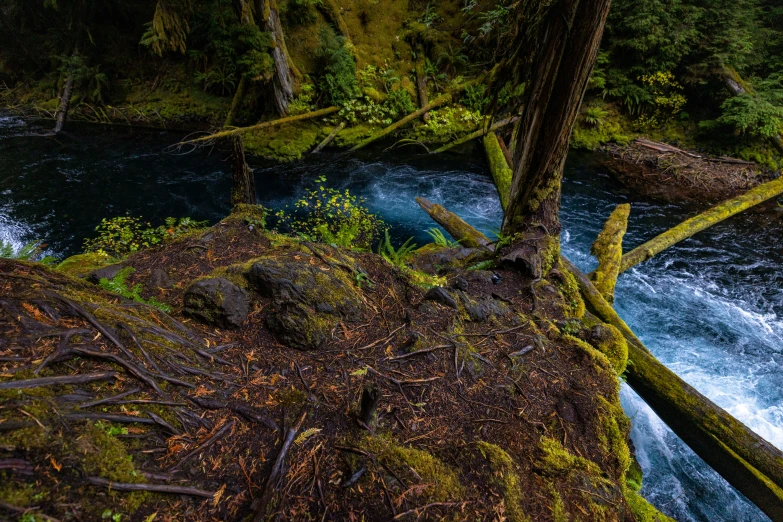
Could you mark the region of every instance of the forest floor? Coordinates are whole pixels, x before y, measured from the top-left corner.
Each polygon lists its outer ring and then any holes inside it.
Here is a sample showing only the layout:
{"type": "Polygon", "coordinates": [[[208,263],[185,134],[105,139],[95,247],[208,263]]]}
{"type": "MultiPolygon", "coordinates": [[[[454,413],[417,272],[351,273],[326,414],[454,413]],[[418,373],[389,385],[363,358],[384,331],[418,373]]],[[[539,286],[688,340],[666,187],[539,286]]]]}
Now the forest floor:
{"type": "Polygon", "coordinates": [[[469,270],[454,260],[461,249],[427,248],[416,265],[433,267],[443,287],[430,287],[412,282],[433,276],[390,264],[379,256],[304,242],[259,229],[254,210],[245,208],[212,228],[140,253],[97,272],[94,254],[73,258],[56,271],[39,264],[0,259],[0,515],[69,520],[240,520],[255,512],[258,520],[569,520],[651,520],[652,508],[636,493],[641,479],[632,466],[628,445],[629,422],[619,405],[617,373],[607,357],[615,351],[602,327],[589,327],[579,320],[584,308],[572,277],[557,264],[538,281],[511,269],[469,270]],[[170,305],[170,313],[106,292],[90,282],[131,266],[127,286],[141,285],[141,295],[170,305]]]}

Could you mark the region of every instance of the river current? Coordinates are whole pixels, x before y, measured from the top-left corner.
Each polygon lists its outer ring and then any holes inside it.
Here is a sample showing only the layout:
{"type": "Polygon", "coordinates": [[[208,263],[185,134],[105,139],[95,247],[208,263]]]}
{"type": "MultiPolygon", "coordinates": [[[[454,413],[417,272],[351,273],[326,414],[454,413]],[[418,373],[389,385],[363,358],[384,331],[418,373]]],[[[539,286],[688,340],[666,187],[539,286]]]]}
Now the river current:
{"type": "MultiPolygon", "coordinates": [[[[737,216],[691,238],[620,276],[615,303],[620,314],[659,359],[682,378],[779,448],[783,446],[783,214],[772,204],[757,212],[737,216]]],[[[0,239],[18,246],[30,240],[43,240],[48,253],[61,257],[76,253],[102,217],[131,214],[159,224],[165,216],[187,216],[215,221],[227,214],[230,176],[223,151],[203,149],[186,154],[166,153],[165,146],[180,139],[182,134],[72,124],[58,137],[41,137],[39,125],[0,114],[0,239]]],[[[488,234],[500,225],[502,215],[495,190],[480,153],[429,157],[412,148],[394,152],[368,151],[356,156],[321,154],[287,166],[253,162],[260,203],[275,209],[291,205],[321,175],[335,188],[347,188],[366,200],[366,205],[388,222],[398,243],[412,236],[419,246],[431,240],[426,232],[435,225],[413,200],[418,195],[442,204],[488,234]]],[[[681,521],[762,521],[768,519],[685,446],[627,385],[621,386],[623,407],[632,421],[632,437],[638,459],[645,473],[642,493],[665,513],[681,521]]],[[[632,208],[625,244],[627,250],[693,214],[694,209],[651,202],[624,191],[603,172],[592,155],[571,153],[567,164],[561,209],[563,252],[586,271],[595,265],[588,248],[616,203],[629,202],[632,208]]]]}

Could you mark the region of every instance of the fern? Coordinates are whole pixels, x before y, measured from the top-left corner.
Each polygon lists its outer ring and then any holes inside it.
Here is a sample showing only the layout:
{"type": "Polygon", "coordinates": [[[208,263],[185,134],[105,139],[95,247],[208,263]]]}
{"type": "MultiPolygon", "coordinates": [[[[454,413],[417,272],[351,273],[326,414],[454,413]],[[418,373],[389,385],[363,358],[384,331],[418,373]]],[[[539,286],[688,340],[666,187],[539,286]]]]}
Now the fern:
{"type": "Polygon", "coordinates": [[[399,248],[395,249],[391,242],[388,230],[385,230],[385,236],[384,240],[380,242],[378,252],[386,261],[395,266],[402,268],[404,265],[405,261],[417,247],[417,245],[412,243],[413,239],[412,237],[405,241],[399,248]]]}
{"type": "Polygon", "coordinates": [[[459,242],[448,239],[439,228],[430,228],[427,232],[433,239],[433,241],[436,245],[451,248],[459,246],[459,242]]]}
{"type": "Polygon", "coordinates": [[[140,295],[142,288],[142,284],[137,284],[129,288],[126,283],[127,277],[136,270],[132,267],[126,267],[121,270],[110,280],[106,278],[101,278],[98,285],[103,289],[134,301],[151,305],[167,313],[171,311],[171,307],[168,305],[159,301],[153,297],[146,300],[140,295]]]}

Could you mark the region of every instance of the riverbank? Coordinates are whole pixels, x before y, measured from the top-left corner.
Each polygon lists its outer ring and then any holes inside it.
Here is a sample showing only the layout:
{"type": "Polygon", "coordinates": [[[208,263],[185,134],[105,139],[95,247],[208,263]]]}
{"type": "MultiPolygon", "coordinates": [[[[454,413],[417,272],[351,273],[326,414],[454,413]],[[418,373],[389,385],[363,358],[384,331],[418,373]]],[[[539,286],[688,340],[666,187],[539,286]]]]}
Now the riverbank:
{"type": "MultiPolygon", "coordinates": [[[[493,272],[459,269],[442,274],[444,288],[435,292],[412,281],[427,279],[379,257],[300,241],[263,230],[264,211],[246,206],[211,228],[122,260],[123,284],[148,301],[171,307],[169,312],[119,298],[76,278],[94,272],[96,258],[66,261],[57,273],[37,264],[2,261],[5,302],[0,320],[5,349],[14,352],[14,360],[4,361],[3,387],[11,402],[0,428],[4,456],[16,462],[1,493],[4,502],[23,509],[35,503],[45,514],[61,517],[69,512],[90,518],[108,510],[141,521],[161,505],[194,519],[237,518],[253,512],[280,512],[292,519],[305,512],[387,519],[410,511],[426,519],[504,517],[510,520],[558,520],[578,514],[615,520],[664,520],[637,494],[639,474],[629,474],[628,421],[619,406],[617,348],[579,322],[584,307],[565,271],[555,270],[536,285],[536,294],[548,297],[533,314],[529,297],[516,290],[532,285],[516,272],[498,268],[493,272]],[[29,379],[66,379],[53,387],[29,379]],[[97,376],[91,382],[66,380],[85,375],[97,376]],[[282,472],[272,462],[289,462],[282,472]],[[42,481],[32,494],[32,481],[42,481]],[[319,495],[306,493],[315,485],[319,495]]],[[[95,273],[117,282],[118,265],[95,273]]]]}

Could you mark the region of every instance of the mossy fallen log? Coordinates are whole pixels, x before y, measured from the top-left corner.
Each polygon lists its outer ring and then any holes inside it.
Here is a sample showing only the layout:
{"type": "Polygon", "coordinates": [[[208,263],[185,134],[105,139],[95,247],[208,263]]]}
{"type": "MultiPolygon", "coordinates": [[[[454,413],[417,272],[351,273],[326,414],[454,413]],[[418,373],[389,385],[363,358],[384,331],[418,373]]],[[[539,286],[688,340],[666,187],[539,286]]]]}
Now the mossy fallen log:
{"type": "Polygon", "coordinates": [[[190,140],[184,140],[176,145],[184,145],[204,142],[261,129],[278,126],[299,121],[324,116],[339,111],[340,107],[334,106],[299,115],[286,117],[275,120],[260,123],[250,126],[231,129],[222,131],[190,140]]]}
{"type": "Polygon", "coordinates": [[[464,247],[469,248],[477,248],[487,250],[491,249],[492,241],[483,234],[467,223],[455,214],[447,210],[442,206],[438,204],[434,204],[425,198],[417,197],[416,201],[422,209],[426,211],[431,218],[439,224],[456,240],[464,247]]]}
{"type": "Polygon", "coordinates": [[[319,152],[335,139],[335,138],[340,131],[345,128],[346,124],[345,122],[341,122],[337,127],[335,127],[331,133],[310,153],[314,154],[319,152]]]}
{"type": "Polygon", "coordinates": [[[622,260],[622,241],[626,231],[630,208],[630,204],[619,204],[609,217],[601,231],[592,245],[591,252],[598,260],[599,264],[597,269],[591,275],[591,279],[596,287],[610,304],[614,299],[614,291],[622,260]]]}
{"type": "Polygon", "coordinates": [[[504,154],[501,148],[497,137],[494,132],[489,132],[484,136],[483,143],[488,163],[492,177],[498,193],[502,208],[504,212],[507,207],[513,173],[507,162],[504,154]]]}
{"type": "Polygon", "coordinates": [[[586,275],[566,259],[562,258],[565,265],[576,278],[584,298],[601,320],[619,328],[627,340],[629,361],[626,373],[628,383],[671,429],[698,455],[733,486],[751,500],[774,521],[783,521],[783,453],[688,384],[657,360],[619,317],[586,275]]]}
{"type": "Polygon", "coordinates": [[[388,135],[400,128],[422,116],[424,114],[443,105],[451,103],[454,95],[465,90],[469,86],[477,82],[467,82],[440,96],[423,107],[409,114],[401,119],[369,137],[353,147],[350,151],[355,151],[365,147],[371,143],[388,135]]]}
{"type": "Polygon", "coordinates": [[[441,147],[430,152],[430,154],[434,154],[444,152],[452,148],[463,144],[475,139],[486,135],[517,121],[518,117],[514,116],[495,122],[488,127],[483,124],[480,128],[473,132],[446,144],[441,147]]]}
{"type": "Polygon", "coordinates": [[[624,255],[620,268],[620,272],[624,272],[635,265],[648,259],[665,249],[713,225],[747,209],[783,193],[783,177],[760,185],[737,197],[721,203],[698,215],[685,221],[639,246],[624,255]]]}

